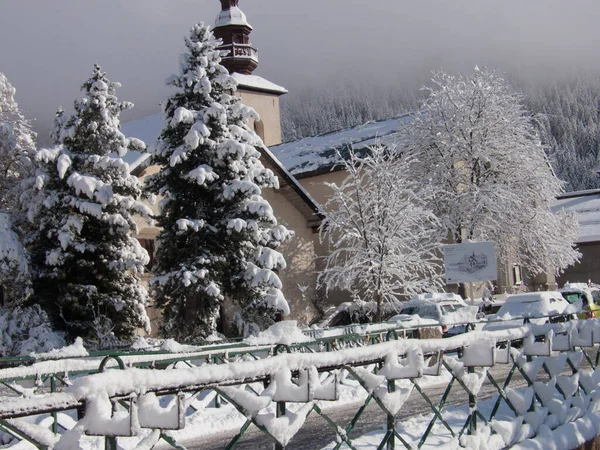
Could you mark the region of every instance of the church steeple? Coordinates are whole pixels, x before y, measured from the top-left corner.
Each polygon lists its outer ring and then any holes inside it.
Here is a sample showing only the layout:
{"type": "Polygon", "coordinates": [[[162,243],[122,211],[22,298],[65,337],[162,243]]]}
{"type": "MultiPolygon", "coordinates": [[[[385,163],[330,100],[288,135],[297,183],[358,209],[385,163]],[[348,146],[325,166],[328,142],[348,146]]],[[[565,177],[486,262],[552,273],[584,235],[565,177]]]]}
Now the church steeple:
{"type": "Polygon", "coordinates": [[[238,0],[220,0],[222,6],[222,10],[224,11],[229,9],[232,7],[237,7],[238,5],[238,0]]]}
{"type": "Polygon", "coordinates": [[[238,7],[238,0],[220,0],[222,10],[217,16],[213,31],[216,37],[222,40],[223,44],[219,49],[229,52],[227,56],[223,57],[222,64],[228,69],[230,73],[250,74],[255,70],[258,65],[258,56],[257,49],[251,45],[249,38],[252,28],[246,19],[245,15],[238,7]]]}

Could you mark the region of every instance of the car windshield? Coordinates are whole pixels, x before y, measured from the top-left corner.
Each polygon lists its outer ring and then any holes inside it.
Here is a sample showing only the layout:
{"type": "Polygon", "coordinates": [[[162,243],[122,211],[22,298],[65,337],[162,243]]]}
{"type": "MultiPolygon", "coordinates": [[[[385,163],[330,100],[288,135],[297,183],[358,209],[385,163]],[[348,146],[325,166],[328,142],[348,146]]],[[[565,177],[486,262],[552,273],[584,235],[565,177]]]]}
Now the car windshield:
{"type": "Polygon", "coordinates": [[[448,304],[446,305],[441,305],[440,307],[441,309],[444,314],[449,313],[455,312],[464,307],[462,306],[464,305],[455,304],[457,305],[448,304]]]}
{"type": "Polygon", "coordinates": [[[572,304],[580,300],[583,302],[585,301],[585,296],[583,293],[577,292],[561,292],[562,296],[568,301],[568,303],[572,304]]]}
{"type": "Polygon", "coordinates": [[[440,319],[438,311],[435,304],[430,304],[424,303],[419,305],[411,306],[407,307],[401,310],[401,314],[416,314],[421,317],[431,319],[438,320],[440,319]]]}

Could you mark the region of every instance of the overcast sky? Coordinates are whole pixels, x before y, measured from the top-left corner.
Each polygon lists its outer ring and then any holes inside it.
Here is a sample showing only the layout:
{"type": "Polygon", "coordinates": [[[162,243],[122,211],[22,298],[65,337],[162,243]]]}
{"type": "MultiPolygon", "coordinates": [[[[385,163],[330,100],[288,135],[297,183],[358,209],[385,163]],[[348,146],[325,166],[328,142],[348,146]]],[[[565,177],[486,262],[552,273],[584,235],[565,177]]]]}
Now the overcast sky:
{"type": "MultiPolygon", "coordinates": [[[[464,70],[478,64],[528,76],[532,79],[578,70],[595,71],[600,64],[600,1],[594,0],[240,0],[240,5],[254,29],[250,39],[259,50],[260,65],[255,73],[296,92],[307,85],[331,82],[334,77],[368,79],[375,83],[396,83],[401,86],[433,69],[464,70]]],[[[122,82],[118,97],[136,103],[136,108],[123,117],[124,121],[156,112],[168,92],[163,80],[177,69],[178,56],[183,50],[183,37],[193,23],[203,21],[212,24],[220,8],[219,0],[0,0],[0,69],[17,89],[17,100],[26,114],[34,119],[43,142],[58,105],[70,106],[79,95],[79,86],[90,75],[95,62],[108,72],[110,80],[122,82]]]]}

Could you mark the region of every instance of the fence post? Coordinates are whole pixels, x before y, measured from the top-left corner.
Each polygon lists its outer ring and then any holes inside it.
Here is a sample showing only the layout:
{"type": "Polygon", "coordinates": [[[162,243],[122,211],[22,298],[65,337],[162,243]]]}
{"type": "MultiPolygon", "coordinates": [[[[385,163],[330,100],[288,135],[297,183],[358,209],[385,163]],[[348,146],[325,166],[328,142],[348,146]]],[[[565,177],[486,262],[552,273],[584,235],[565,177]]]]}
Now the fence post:
{"type": "MultiPolygon", "coordinates": [[[[395,416],[386,411],[387,419],[387,430],[388,438],[386,446],[386,450],[395,450],[395,416]]],[[[388,386],[388,393],[395,392],[396,389],[395,380],[388,380],[387,384],[388,386]]]]}
{"type": "Polygon", "coordinates": [[[117,442],[116,437],[110,436],[112,437],[106,437],[105,440],[105,450],[117,450],[117,442]]]}
{"type": "MultiPolygon", "coordinates": [[[[477,414],[476,410],[477,404],[477,400],[476,396],[469,391],[469,407],[471,418],[469,428],[469,434],[473,434],[477,429],[477,414]]],[[[468,367],[468,373],[474,373],[475,371],[474,367],[468,367]]]]}
{"type": "MultiPolygon", "coordinates": [[[[282,401],[278,401],[276,404],[276,417],[281,417],[285,415],[286,409],[286,402],[282,401]]],[[[283,446],[278,442],[276,442],[274,446],[274,450],[284,450],[285,447],[283,446]]]]}
{"type": "MultiPolygon", "coordinates": [[[[52,431],[55,435],[58,434],[58,420],[57,413],[55,410],[52,414],[53,421],[52,426],[52,431]]],[[[54,375],[50,375],[50,379],[51,391],[52,393],[56,392],[56,380],[54,375]]]]}

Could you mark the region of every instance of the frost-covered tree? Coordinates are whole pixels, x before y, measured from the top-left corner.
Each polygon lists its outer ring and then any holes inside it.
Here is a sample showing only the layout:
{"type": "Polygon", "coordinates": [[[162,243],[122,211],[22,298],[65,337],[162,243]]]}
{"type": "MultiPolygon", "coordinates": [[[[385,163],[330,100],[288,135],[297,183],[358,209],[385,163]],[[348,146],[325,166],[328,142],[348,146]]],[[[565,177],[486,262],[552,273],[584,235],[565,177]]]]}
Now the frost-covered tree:
{"type": "Polygon", "coordinates": [[[359,156],[352,152],[347,160],[340,157],[342,164],[348,175],[340,185],[328,183],[333,192],[325,205],[324,218],[320,231],[320,238],[330,249],[324,269],[318,276],[318,283],[327,290],[339,288],[356,292],[358,297],[366,298],[377,303],[377,320],[382,321],[382,302],[397,300],[399,296],[430,290],[441,286],[440,271],[440,250],[443,237],[437,219],[427,206],[436,194],[432,185],[422,186],[420,180],[406,176],[414,162],[381,145],[375,145],[365,155],[359,156]]]}
{"type": "Polygon", "coordinates": [[[273,172],[262,165],[259,151],[264,145],[260,139],[246,124],[249,119],[258,119],[256,112],[245,105],[235,96],[236,82],[220,64],[221,54],[217,49],[219,44],[207,26],[200,24],[193,27],[186,41],[187,51],[181,58],[180,75],[172,75],[166,82],[177,90],[163,105],[166,124],[153,151],[153,162],[162,166],[162,170],[148,180],[150,192],[163,197],[158,223],[163,228],[158,238],[156,277],[153,281],[153,294],[159,306],[163,308],[163,334],[180,339],[191,339],[205,337],[215,331],[220,308],[226,297],[239,304],[244,318],[259,309],[267,314],[278,309],[289,314],[289,308],[281,291],[282,284],[275,271],[286,267],[284,258],[276,249],[291,233],[284,227],[278,224],[271,207],[261,194],[263,188],[278,188],[278,181],[273,172]]]}
{"type": "Polygon", "coordinates": [[[29,175],[32,167],[31,163],[36,135],[32,130],[30,122],[22,114],[14,97],[16,91],[4,74],[0,72],[0,123],[5,124],[0,127],[0,208],[10,209],[14,215],[18,210],[18,200],[20,193],[20,181],[29,175]]]}
{"type": "Polygon", "coordinates": [[[549,270],[559,270],[577,261],[579,254],[572,246],[577,236],[577,222],[573,216],[565,213],[552,214],[550,207],[562,189],[562,182],[553,174],[528,112],[524,109],[522,96],[514,91],[503,79],[493,72],[476,68],[470,76],[454,76],[441,72],[434,74],[433,86],[427,89],[429,96],[410,127],[404,150],[406,154],[420,162],[410,176],[428,181],[442,190],[430,204],[454,242],[492,240],[500,256],[526,266],[534,274],[549,270]]]}
{"type": "Polygon", "coordinates": [[[27,254],[17,234],[13,231],[12,224],[9,214],[0,212],[0,305],[15,306],[24,303],[31,293],[31,280],[29,268],[29,263],[27,254]]]}
{"type": "Polygon", "coordinates": [[[536,115],[536,121],[542,140],[549,150],[549,156],[559,178],[565,181],[567,190],[582,190],[600,187],[600,178],[597,173],[600,166],[600,77],[579,75],[574,77],[548,84],[536,84],[536,89],[529,89],[526,96],[527,105],[536,115]]]}
{"type": "Polygon", "coordinates": [[[80,336],[103,341],[109,334],[120,339],[132,339],[138,327],[150,327],[144,308],[147,300],[147,292],[140,282],[140,275],[149,259],[147,253],[133,236],[137,231],[133,214],[149,215],[151,211],[139,200],[142,193],[142,187],[137,177],[130,175],[128,166],[121,158],[129,148],[140,151],[146,148],[142,142],[134,138],[128,139],[119,130],[119,116],[122,110],[131,108],[132,104],[118,101],[114,91],[120,84],[110,82],[99,66],[95,66],[92,77],[83,84],[84,98],[74,104],[75,114],[66,120],[57,120],[58,128],[54,134],[58,146],[38,151],[36,157],[39,164],[35,179],[35,188],[40,190],[40,201],[35,219],[36,229],[31,239],[32,259],[37,272],[34,281],[34,298],[48,313],[56,326],[67,331],[71,338],[80,336]]]}
{"type": "MultiPolygon", "coordinates": [[[[339,130],[345,128],[363,124],[369,121],[385,119],[399,115],[416,109],[420,101],[419,90],[406,85],[404,89],[398,89],[397,85],[379,80],[374,83],[372,78],[367,81],[354,79],[350,81],[336,77],[333,81],[325,82],[320,86],[312,86],[296,90],[282,98],[281,108],[282,126],[282,134],[285,142],[339,130]]],[[[415,88],[422,83],[423,78],[418,84],[414,84],[415,88]]]]}

